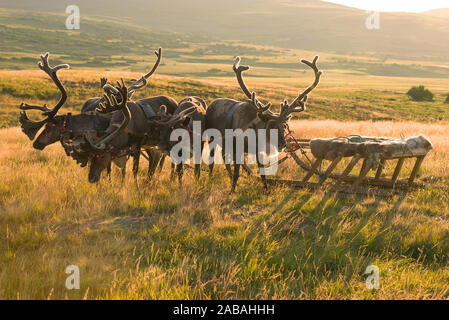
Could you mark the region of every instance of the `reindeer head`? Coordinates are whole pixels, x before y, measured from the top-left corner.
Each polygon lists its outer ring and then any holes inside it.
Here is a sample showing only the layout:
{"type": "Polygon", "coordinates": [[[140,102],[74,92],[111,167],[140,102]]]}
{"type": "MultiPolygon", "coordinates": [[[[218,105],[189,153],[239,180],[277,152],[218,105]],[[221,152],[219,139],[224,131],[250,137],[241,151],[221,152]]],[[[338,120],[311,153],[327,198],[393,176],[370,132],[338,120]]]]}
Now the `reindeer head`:
{"type": "Polygon", "coordinates": [[[160,142],[158,146],[158,150],[167,155],[170,151],[172,146],[178,142],[170,142],[170,136],[172,131],[179,128],[188,129],[186,130],[192,129],[189,127],[191,120],[190,116],[197,110],[198,106],[190,101],[185,101],[185,103],[181,103],[177,110],[173,115],[167,114],[165,105],[161,106],[160,110],[157,115],[156,119],[149,120],[147,123],[154,127],[158,127],[160,131],[160,142]]]}
{"type": "Polygon", "coordinates": [[[106,90],[99,108],[95,109],[97,113],[104,114],[119,111],[123,112],[124,120],[111,132],[102,137],[98,138],[96,132],[90,131],[85,132],[84,137],[88,144],[87,152],[91,161],[91,164],[89,170],[89,182],[97,182],[101,176],[101,172],[109,166],[112,160],[112,151],[113,147],[111,143],[128,125],[131,119],[131,115],[127,105],[129,101],[128,90],[122,78],[121,83],[117,82],[116,92],[121,96],[118,100],[114,94],[109,94],[106,90]]]}
{"type": "Polygon", "coordinates": [[[30,105],[23,103],[19,107],[22,111],[20,114],[19,120],[21,124],[22,131],[28,136],[30,140],[33,140],[40,129],[45,125],[45,129],[39,136],[33,144],[34,148],[41,150],[45,148],[48,145],[60,140],[61,136],[61,129],[63,129],[64,121],[64,116],[55,116],[59,110],[65,103],[67,99],[67,95],[66,91],[58,77],[57,72],[62,69],[69,69],[69,65],[65,64],[59,65],[55,67],[50,67],[49,62],[48,64],[49,53],[40,56],[42,61],[38,63],[39,68],[48,74],[61,92],[61,97],[59,101],[53,109],[49,109],[46,105],[42,106],[30,105]],[[29,119],[26,110],[37,110],[42,111],[42,114],[47,117],[40,121],[33,121],[29,119]]]}
{"type": "Polygon", "coordinates": [[[256,119],[254,119],[254,127],[257,129],[265,129],[269,132],[270,129],[278,129],[278,148],[281,152],[286,146],[285,136],[288,129],[288,122],[291,118],[293,113],[298,113],[306,110],[306,103],[308,98],[308,94],[319,84],[322,73],[318,68],[316,64],[319,58],[317,55],[312,62],[303,59],[301,62],[312,68],[315,74],[315,79],[314,83],[297,96],[290,105],[286,99],[280,105],[280,113],[274,113],[270,111],[272,104],[270,103],[264,104],[257,99],[255,92],[250,92],[245,83],[242,76],[242,72],[249,70],[250,66],[240,66],[240,57],[236,57],[233,69],[236,75],[239,84],[242,90],[249,100],[251,106],[256,112],[256,119]]]}

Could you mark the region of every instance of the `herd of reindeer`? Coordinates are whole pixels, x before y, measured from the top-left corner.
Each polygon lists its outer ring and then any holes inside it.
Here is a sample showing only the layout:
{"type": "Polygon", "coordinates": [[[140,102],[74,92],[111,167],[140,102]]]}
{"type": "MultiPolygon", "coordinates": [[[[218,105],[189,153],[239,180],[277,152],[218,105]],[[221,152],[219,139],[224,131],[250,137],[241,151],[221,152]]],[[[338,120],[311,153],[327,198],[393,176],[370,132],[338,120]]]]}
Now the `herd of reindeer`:
{"type": "MultiPolygon", "coordinates": [[[[155,96],[135,101],[131,99],[135,92],[145,87],[149,78],[153,75],[160,64],[163,52],[160,47],[155,53],[157,60],[151,71],[127,86],[123,80],[111,85],[106,78],[101,78],[101,87],[104,92],[104,96],[92,98],[85,102],[79,114],[66,113],[62,115],[58,113],[67,100],[67,93],[58,76],[58,70],[70,68],[67,64],[51,67],[48,61],[49,53],[42,55],[38,66],[50,77],[61,93],[58,103],[52,108],[37,105],[21,104],[20,121],[22,130],[33,143],[35,149],[42,150],[47,146],[59,141],[67,154],[83,167],[89,165],[88,181],[94,183],[98,182],[104,170],[110,176],[112,163],[122,169],[122,177],[125,177],[127,160],[132,156],[133,162],[133,173],[136,184],[140,155],[149,160],[148,179],[152,177],[158,167],[161,168],[174,143],[170,139],[171,130],[182,128],[187,130],[192,137],[193,121],[201,121],[201,130],[216,129],[225,137],[225,129],[267,129],[278,129],[278,151],[286,149],[286,136],[289,132],[288,123],[293,113],[304,112],[309,93],[319,84],[321,73],[317,66],[318,56],[312,61],[300,60],[314,71],[315,79],[312,85],[307,88],[290,103],[286,99],[281,103],[279,113],[271,111],[271,103],[264,104],[247,87],[241,74],[250,68],[240,64],[240,57],[236,58],[233,67],[238,83],[248,100],[240,101],[229,98],[218,98],[208,105],[202,98],[195,96],[186,97],[179,102],[168,96],[155,96]],[[26,110],[39,110],[45,118],[39,121],[29,120],[26,110]],[[42,128],[41,133],[34,139],[42,128]]],[[[241,165],[234,161],[232,173],[231,164],[225,164],[232,180],[231,193],[235,191],[241,165]]],[[[185,164],[172,164],[172,175],[177,175],[181,182],[185,164]]],[[[195,179],[200,178],[200,164],[194,164],[195,179]]],[[[264,188],[267,189],[267,181],[261,170],[261,177],[264,188]]],[[[212,174],[214,163],[209,165],[209,175],[212,174]]],[[[224,140],[217,143],[225,150],[224,140]]],[[[248,146],[243,148],[247,152],[248,146]]]]}

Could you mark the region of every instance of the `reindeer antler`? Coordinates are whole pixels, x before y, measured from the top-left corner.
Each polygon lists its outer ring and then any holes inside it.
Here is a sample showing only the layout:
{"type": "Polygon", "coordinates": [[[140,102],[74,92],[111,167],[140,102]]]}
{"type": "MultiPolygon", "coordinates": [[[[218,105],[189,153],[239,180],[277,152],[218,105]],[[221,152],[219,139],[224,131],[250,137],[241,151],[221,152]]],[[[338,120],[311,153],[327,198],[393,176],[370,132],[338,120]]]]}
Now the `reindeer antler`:
{"type": "Polygon", "coordinates": [[[193,106],[182,111],[177,114],[169,116],[166,113],[166,105],[162,105],[160,111],[158,115],[162,118],[166,118],[163,120],[148,120],[148,123],[153,125],[160,126],[170,127],[178,123],[183,121],[189,116],[196,111],[196,107],[194,106],[193,106]]]}
{"type": "Polygon", "coordinates": [[[105,88],[103,87],[107,84],[108,80],[106,77],[102,77],[101,79],[100,77],[100,88],[105,88]]]}
{"type": "Polygon", "coordinates": [[[234,66],[233,64],[233,69],[235,73],[239,84],[242,90],[247,97],[248,99],[252,99],[252,96],[243,79],[242,74],[244,72],[250,69],[250,67],[248,66],[242,66],[240,65],[241,59],[238,55],[235,59],[234,66]]]}
{"type": "MultiPolygon", "coordinates": [[[[148,82],[148,80],[154,73],[157,69],[160,64],[162,56],[162,48],[157,48],[159,49],[154,52],[157,58],[157,59],[151,71],[144,75],[138,79],[130,79],[134,82],[128,87],[128,97],[130,97],[138,90],[146,86],[148,82]]],[[[101,87],[106,91],[108,95],[113,95],[119,96],[117,89],[113,86],[107,83],[107,78],[104,77],[100,79],[101,83],[100,82],[101,87]]]]}
{"type": "Polygon", "coordinates": [[[38,62],[38,67],[50,76],[53,81],[61,92],[61,97],[59,101],[55,107],[51,110],[43,113],[50,118],[54,117],[62,106],[66,102],[67,98],[67,94],[65,89],[57,75],[57,72],[62,69],[68,69],[71,67],[67,64],[62,64],[52,68],[48,62],[49,54],[48,52],[44,55],[40,55],[42,62],[38,62]]]}
{"type": "Polygon", "coordinates": [[[252,104],[255,108],[257,112],[262,113],[267,112],[265,111],[269,110],[272,105],[270,102],[265,105],[258,100],[255,92],[252,92],[251,94],[251,98],[252,104]]]}
{"type": "Polygon", "coordinates": [[[240,87],[244,93],[247,97],[249,99],[252,101],[252,105],[257,113],[261,114],[269,110],[272,105],[271,103],[264,104],[257,99],[256,94],[255,92],[250,92],[250,91],[247,87],[242,76],[243,72],[248,70],[251,68],[248,66],[240,66],[241,58],[237,56],[234,63],[233,68],[233,69],[235,73],[240,87]]]}
{"type": "Polygon", "coordinates": [[[124,120],[122,122],[112,133],[108,134],[100,139],[99,141],[95,141],[89,134],[85,134],[86,139],[92,147],[98,150],[102,150],[106,149],[106,145],[110,142],[128,125],[131,118],[130,112],[127,106],[128,100],[128,89],[124,83],[123,79],[121,79],[121,83],[117,81],[117,87],[115,88],[118,92],[121,98],[120,104],[117,101],[115,95],[110,95],[106,92],[103,98],[104,98],[102,102],[100,102],[99,107],[95,110],[100,113],[108,113],[116,111],[121,110],[124,116],[124,120]]]}
{"type": "Polygon", "coordinates": [[[157,58],[157,60],[153,67],[151,71],[144,75],[139,79],[138,80],[134,80],[135,82],[128,88],[128,92],[132,95],[135,91],[140,89],[146,86],[147,84],[147,79],[149,79],[154,73],[160,64],[162,56],[162,48],[158,48],[158,50],[154,52],[157,58]]]}
{"type": "Polygon", "coordinates": [[[61,92],[61,97],[58,103],[54,107],[53,109],[49,109],[45,103],[44,106],[34,105],[30,105],[23,103],[18,107],[22,110],[19,120],[22,127],[22,131],[32,140],[41,127],[47,122],[54,117],[67,100],[67,93],[59,78],[58,77],[57,72],[62,69],[68,69],[71,67],[67,64],[63,64],[52,67],[50,66],[48,61],[49,57],[48,51],[45,55],[40,55],[42,62],[38,62],[38,67],[50,76],[53,81],[61,92]],[[26,110],[37,110],[42,111],[43,115],[47,117],[47,118],[40,121],[33,121],[29,119],[26,113],[26,110]]]}
{"type": "Polygon", "coordinates": [[[303,59],[300,61],[308,66],[314,71],[315,75],[315,79],[312,85],[307,88],[301,93],[298,96],[290,105],[286,99],[283,103],[284,107],[284,114],[288,115],[295,112],[303,112],[306,108],[306,103],[308,98],[308,94],[317,87],[320,81],[320,78],[323,72],[319,70],[317,66],[317,62],[320,56],[316,56],[312,62],[303,59]]]}

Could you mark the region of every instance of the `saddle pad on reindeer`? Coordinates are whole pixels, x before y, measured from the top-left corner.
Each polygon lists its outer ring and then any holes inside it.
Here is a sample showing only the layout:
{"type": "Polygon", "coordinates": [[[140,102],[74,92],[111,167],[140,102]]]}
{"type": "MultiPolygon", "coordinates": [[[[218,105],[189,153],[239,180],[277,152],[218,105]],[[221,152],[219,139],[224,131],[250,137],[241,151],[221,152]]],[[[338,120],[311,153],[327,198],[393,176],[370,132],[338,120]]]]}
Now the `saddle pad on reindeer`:
{"type": "Polygon", "coordinates": [[[136,104],[141,108],[144,113],[146,118],[149,119],[156,117],[156,113],[155,112],[149,103],[144,103],[141,101],[136,101],[136,104]]]}

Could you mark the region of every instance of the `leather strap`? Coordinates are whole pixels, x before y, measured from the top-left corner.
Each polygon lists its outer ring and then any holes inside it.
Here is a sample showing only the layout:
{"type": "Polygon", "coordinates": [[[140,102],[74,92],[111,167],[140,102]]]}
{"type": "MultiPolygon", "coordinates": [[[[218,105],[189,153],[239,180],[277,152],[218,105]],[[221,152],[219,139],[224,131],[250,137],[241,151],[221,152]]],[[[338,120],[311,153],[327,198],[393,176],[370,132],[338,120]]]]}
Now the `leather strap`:
{"type": "Polygon", "coordinates": [[[67,116],[67,122],[68,130],[71,131],[73,130],[73,126],[72,113],[68,113],[67,116]]]}
{"type": "Polygon", "coordinates": [[[236,102],[229,111],[227,115],[226,114],[225,124],[225,128],[227,129],[231,129],[233,116],[237,108],[238,107],[245,102],[236,102]]]}
{"type": "MultiPolygon", "coordinates": [[[[235,111],[236,111],[237,107],[244,103],[245,102],[236,102],[238,103],[234,104],[226,116],[226,122],[225,129],[231,129],[233,116],[235,111]]],[[[260,122],[261,121],[259,117],[256,116],[253,120],[246,124],[247,125],[242,128],[242,131],[246,131],[247,129],[260,122]]]]}

